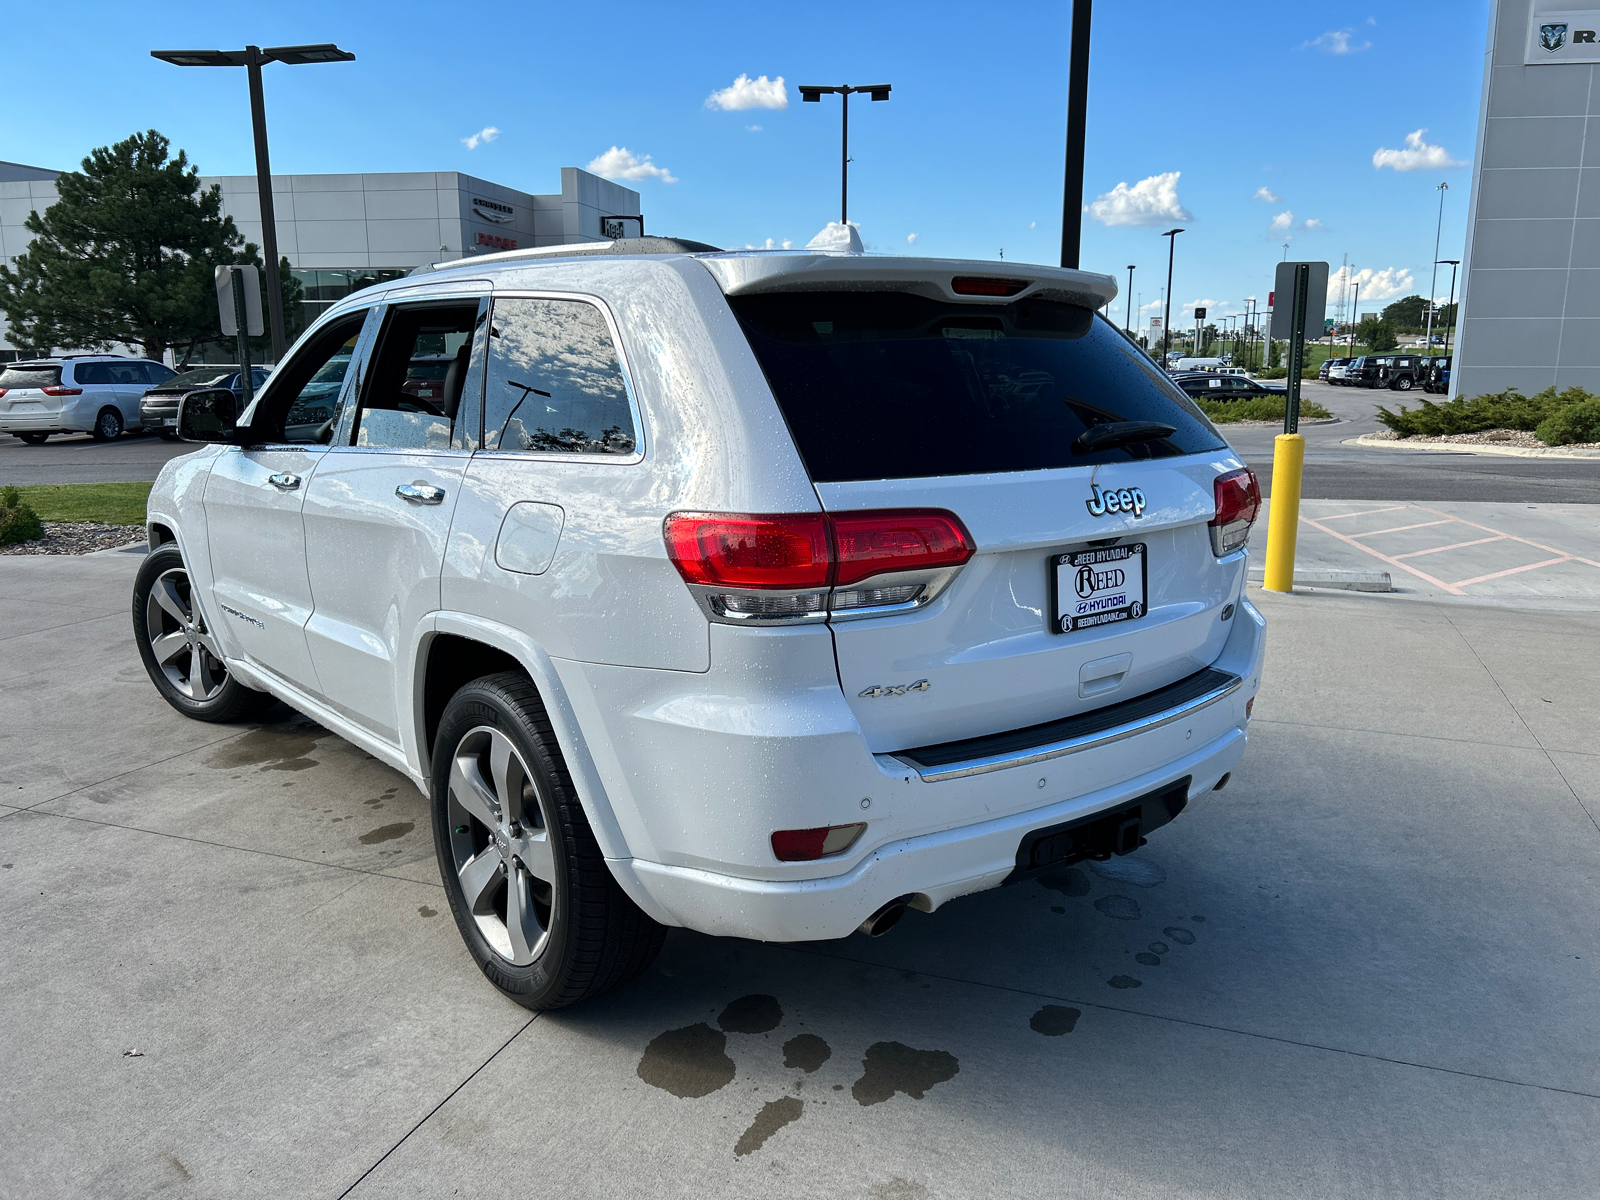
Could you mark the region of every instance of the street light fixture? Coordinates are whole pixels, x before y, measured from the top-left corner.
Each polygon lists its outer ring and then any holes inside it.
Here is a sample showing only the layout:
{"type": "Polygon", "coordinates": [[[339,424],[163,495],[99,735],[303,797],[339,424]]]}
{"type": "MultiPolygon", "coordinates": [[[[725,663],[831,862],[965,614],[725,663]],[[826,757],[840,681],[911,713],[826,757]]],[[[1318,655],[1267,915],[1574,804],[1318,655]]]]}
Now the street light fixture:
{"type": "Polygon", "coordinates": [[[1448,182],[1441,182],[1436,189],[1440,196],[1439,211],[1436,226],[1436,236],[1434,269],[1430,282],[1430,293],[1428,297],[1429,311],[1426,326],[1426,339],[1430,355],[1432,346],[1432,310],[1436,303],[1437,266],[1443,261],[1437,259],[1442,231],[1442,216],[1445,193],[1448,189],[1448,182]]]}
{"type": "MultiPolygon", "coordinates": [[[[1452,272],[1449,306],[1451,310],[1446,325],[1444,348],[1444,353],[1447,358],[1450,352],[1450,335],[1455,320],[1454,303],[1454,294],[1456,282],[1456,271],[1461,260],[1436,260],[1435,265],[1451,264],[1452,272]]],[[[1429,349],[1431,355],[1431,337],[1429,349]]]]}
{"type": "Polygon", "coordinates": [[[281,362],[287,348],[285,336],[279,263],[264,108],[261,67],[271,61],[292,65],[353,61],[356,56],[331,43],[263,48],[250,45],[241,50],[163,50],[151,51],[151,56],[174,65],[189,67],[246,67],[248,75],[259,199],[263,232],[263,256],[265,261],[270,330],[274,364],[281,362]]]}
{"type": "Polygon", "coordinates": [[[822,94],[840,94],[842,99],[841,186],[841,225],[847,226],[848,176],[848,99],[850,94],[867,93],[872,101],[885,101],[890,98],[891,84],[857,86],[853,85],[825,86],[819,85],[800,85],[799,89],[803,102],[820,102],[822,94]]]}
{"type": "Polygon", "coordinates": [[[1170,346],[1170,327],[1173,261],[1176,235],[1186,231],[1181,228],[1175,228],[1161,235],[1169,238],[1169,267],[1165,303],[1165,313],[1163,325],[1163,353],[1161,365],[1164,370],[1167,364],[1167,357],[1170,346]]]}

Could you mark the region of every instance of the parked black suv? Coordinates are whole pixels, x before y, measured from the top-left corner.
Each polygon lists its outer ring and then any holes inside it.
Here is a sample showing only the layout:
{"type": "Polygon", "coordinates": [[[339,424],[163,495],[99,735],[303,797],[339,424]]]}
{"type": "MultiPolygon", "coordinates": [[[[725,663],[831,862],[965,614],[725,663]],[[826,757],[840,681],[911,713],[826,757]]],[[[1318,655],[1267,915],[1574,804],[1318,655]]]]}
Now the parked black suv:
{"type": "Polygon", "coordinates": [[[1243,376],[1194,373],[1175,376],[1173,381],[1186,393],[1192,397],[1214,400],[1234,400],[1260,398],[1283,398],[1286,394],[1286,388],[1269,386],[1243,376]]]}
{"type": "Polygon", "coordinates": [[[1347,370],[1346,382],[1354,386],[1406,391],[1422,384],[1428,359],[1419,355],[1391,354],[1375,356],[1364,356],[1355,360],[1347,370]]]}
{"type": "Polygon", "coordinates": [[[1449,389],[1452,360],[1450,356],[1435,356],[1425,360],[1426,365],[1422,384],[1423,390],[1431,394],[1445,394],[1449,389]]]}
{"type": "MultiPolygon", "coordinates": [[[[179,404],[183,396],[191,391],[216,388],[228,388],[242,395],[238,365],[219,365],[189,369],[144,392],[140,402],[140,412],[143,428],[156,431],[167,440],[175,439],[179,404]]],[[[262,368],[252,368],[253,391],[259,390],[265,383],[269,372],[262,368]]]]}

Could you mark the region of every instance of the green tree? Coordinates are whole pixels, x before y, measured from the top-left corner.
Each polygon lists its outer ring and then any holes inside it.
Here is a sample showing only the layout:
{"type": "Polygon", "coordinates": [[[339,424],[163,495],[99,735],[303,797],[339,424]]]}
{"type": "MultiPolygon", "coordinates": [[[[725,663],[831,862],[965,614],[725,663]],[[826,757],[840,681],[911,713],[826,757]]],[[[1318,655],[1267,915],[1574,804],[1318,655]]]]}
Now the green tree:
{"type": "Polygon", "coordinates": [[[1419,295],[1411,295],[1394,302],[1382,309],[1381,320],[1395,330],[1422,329],[1425,325],[1427,304],[1424,298],[1419,295]]]}
{"type": "Polygon", "coordinates": [[[148,357],[157,358],[170,347],[187,354],[195,344],[218,336],[213,269],[218,265],[260,262],[254,244],[246,244],[229,217],[222,215],[220,188],[203,189],[183,150],[169,159],[169,139],[152,129],[90,153],[79,172],[65,172],[57,179],[58,201],[41,214],[33,211],[24,223],[35,239],[12,267],[0,266],[0,306],[8,315],[13,340],[40,350],[60,348],[104,349],[118,343],[140,345],[148,357]]]}
{"type": "Polygon", "coordinates": [[[1368,350],[1375,353],[1394,349],[1397,345],[1394,327],[1387,318],[1363,322],[1360,328],[1360,335],[1368,350]]]}

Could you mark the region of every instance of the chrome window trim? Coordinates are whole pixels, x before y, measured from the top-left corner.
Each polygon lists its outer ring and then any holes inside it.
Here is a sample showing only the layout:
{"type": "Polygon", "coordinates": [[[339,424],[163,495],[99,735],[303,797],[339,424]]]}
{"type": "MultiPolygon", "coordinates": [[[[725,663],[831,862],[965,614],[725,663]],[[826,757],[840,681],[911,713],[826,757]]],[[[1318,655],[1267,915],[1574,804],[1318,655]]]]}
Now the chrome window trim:
{"type": "Polygon", "coordinates": [[[1210,691],[1165,711],[1110,727],[1103,730],[1005,755],[988,756],[937,767],[923,767],[898,754],[879,755],[884,759],[917,772],[923,782],[933,782],[973,776],[1054,759],[1128,739],[1192,716],[1238,691],[1245,684],[1242,677],[1231,674],[1229,680],[1210,691]]]}

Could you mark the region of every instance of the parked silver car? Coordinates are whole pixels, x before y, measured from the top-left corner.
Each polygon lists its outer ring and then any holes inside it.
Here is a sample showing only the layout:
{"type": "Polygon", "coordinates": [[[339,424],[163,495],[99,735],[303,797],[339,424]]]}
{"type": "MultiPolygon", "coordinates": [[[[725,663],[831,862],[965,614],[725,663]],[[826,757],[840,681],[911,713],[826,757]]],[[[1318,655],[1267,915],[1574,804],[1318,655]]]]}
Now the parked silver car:
{"type": "Polygon", "coordinates": [[[176,372],[159,362],[108,355],[85,355],[22,361],[7,364],[0,374],[0,433],[9,433],[32,445],[42,444],[51,433],[90,432],[99,441],[116,440],[125,430],[141,428],[140,399],[148,388],[168,381],[176,372]]]}

